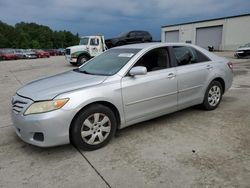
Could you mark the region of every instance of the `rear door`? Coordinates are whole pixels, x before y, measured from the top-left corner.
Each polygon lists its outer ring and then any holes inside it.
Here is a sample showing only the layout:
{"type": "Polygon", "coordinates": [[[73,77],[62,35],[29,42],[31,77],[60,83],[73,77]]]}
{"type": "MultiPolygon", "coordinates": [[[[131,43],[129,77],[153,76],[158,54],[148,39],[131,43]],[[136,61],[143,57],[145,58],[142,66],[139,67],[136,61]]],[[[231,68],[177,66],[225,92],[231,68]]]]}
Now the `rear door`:
{"type": "Polygon", "coordinates": [[[205,85],[213,68],[213,64],[211,60],[206,56],[196,49],[189,46],[174,46],[173,49],[176,59],[177,63],[177,67],[178,93],[178,108],[180,109],[184,108],[201,103],[203,101],[205,85]]]}
{"type": "Polygon", "coordinates": [[[177,107],[177,89],[176,72],[176,68],[170,66],[169,57],[167,48],[159,48],[150,51],[147,53],[136,62],[134,66],[145,66],[148,71],[146,75],[140,75],[132,77],[128,75],[124,77],[121,82],[122,88],[122,93],[124,105],[124,109],[126,121],[128,125],[147,119],[165,114],[171,111],[175,111],[177,107]]]}

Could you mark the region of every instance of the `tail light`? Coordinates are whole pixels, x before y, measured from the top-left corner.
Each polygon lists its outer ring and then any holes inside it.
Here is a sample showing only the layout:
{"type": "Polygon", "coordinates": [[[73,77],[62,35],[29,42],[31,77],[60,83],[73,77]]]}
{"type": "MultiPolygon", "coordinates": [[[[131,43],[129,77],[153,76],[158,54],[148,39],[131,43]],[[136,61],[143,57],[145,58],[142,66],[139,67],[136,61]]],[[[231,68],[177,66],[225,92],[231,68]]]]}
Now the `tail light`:
{"type": "Polygon", "coordinates": [[[228,62],[227,64],[229,68],[233,71],[233,63],[232,62],[228,62]]]}

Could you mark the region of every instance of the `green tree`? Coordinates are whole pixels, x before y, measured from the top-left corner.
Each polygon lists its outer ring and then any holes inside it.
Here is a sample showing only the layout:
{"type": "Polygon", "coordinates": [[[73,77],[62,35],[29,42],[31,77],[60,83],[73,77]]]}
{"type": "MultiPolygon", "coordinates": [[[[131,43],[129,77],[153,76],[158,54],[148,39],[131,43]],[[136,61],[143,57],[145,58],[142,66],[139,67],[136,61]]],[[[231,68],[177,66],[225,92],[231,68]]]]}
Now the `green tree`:
{"type": "Polygon", "coordinates": [[[31,43],[31,47],[34,49],[40,49],[40,43],[36,40],[32,40],[31,43]]]}
{"type": "Polygon", "coordinates": [[[27,23],[23,22],[17,23],[14,27],[0,21],[0,48],[41,48],[45,49],[54,48],[64,48],[70,46],[75,45],[79,43],[79,38],[78,33],[75,35],[68,31],[54,31],[47,26],[41,25],[34,23],[27,23]]]}

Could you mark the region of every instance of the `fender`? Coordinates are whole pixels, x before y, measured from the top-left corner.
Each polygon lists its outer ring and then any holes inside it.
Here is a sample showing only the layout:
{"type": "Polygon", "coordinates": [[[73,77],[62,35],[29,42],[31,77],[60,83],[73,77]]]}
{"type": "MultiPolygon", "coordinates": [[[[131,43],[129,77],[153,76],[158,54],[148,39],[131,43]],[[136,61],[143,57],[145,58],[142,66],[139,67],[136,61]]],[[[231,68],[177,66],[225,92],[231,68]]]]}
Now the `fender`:
{"type": "Polygon", "coordinates": [[[85,55],[89,57],[90,59],[91,57],[91,56],[89,52],[85,50],[81,51],[78,51],[71,54],[72,59],[73,58],[77,58],[81,55],[85,55]]]}

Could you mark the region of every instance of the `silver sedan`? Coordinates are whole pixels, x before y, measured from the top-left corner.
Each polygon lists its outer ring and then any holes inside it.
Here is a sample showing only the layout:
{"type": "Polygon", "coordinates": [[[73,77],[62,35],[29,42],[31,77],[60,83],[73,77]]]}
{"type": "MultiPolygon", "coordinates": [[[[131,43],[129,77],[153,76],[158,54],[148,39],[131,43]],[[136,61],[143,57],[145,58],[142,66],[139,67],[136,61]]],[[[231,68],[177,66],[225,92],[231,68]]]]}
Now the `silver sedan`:
{"type": "Polygon", "coordinates": [[[12,102],[12,119],[17,135],[26,142],[37,146],[46,147],[72,143],[78,147],[89,150],[97,149],[107,144],[114,135],[117,129],[121,129],[130,125],[157,117],[195,105],[199,105],[207,110],[214,110],[220,103],[223,95],[231,86],[233,78],[232,65],[227,59],[217,56],[203,49],[193,45],[178,43],[145,43],[123,46],[111,49],[92,59],[80,67],[64,73],[34,81],[19,89],[13,97],[12,102]]]}

